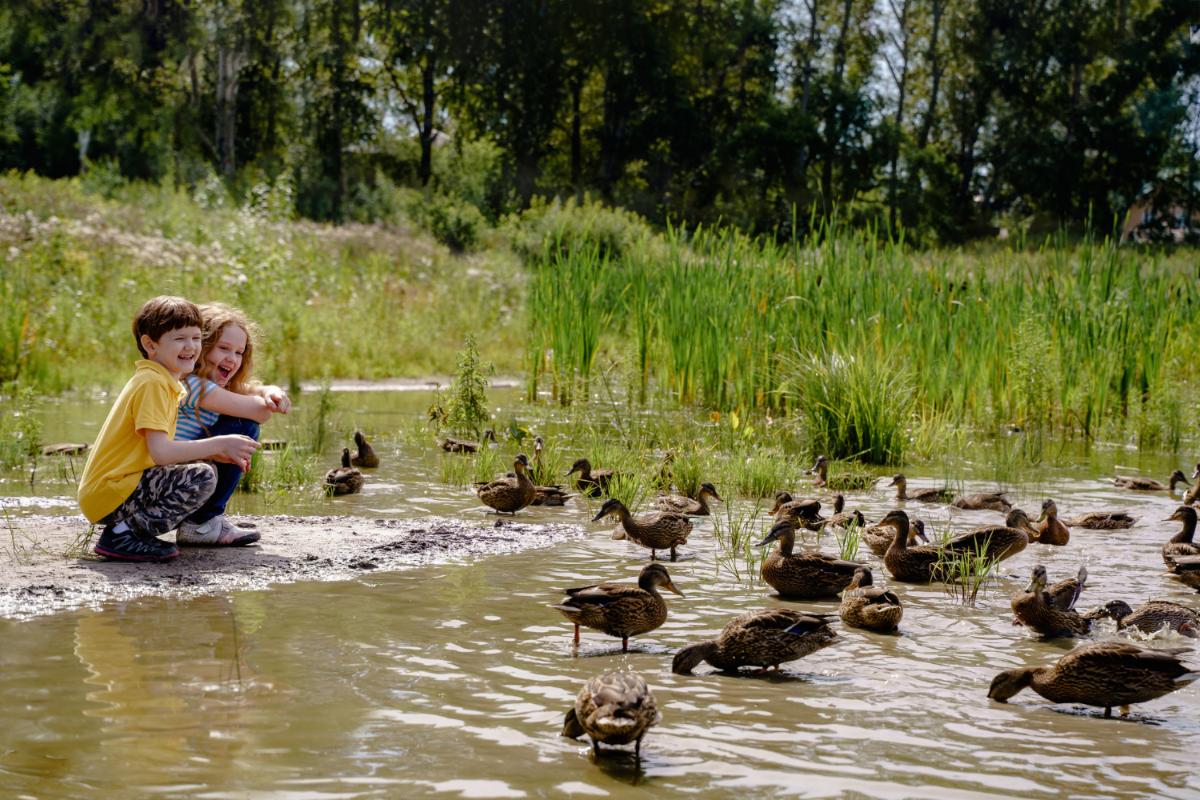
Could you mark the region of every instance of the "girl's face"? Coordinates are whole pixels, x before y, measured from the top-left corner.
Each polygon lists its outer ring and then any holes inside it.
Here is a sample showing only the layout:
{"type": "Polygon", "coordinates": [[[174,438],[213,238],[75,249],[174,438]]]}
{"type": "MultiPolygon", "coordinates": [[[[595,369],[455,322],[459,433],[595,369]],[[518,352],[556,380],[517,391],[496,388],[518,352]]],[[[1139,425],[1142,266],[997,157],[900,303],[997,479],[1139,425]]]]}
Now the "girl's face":
{"type": "Polygon", "coordinates": [[[222,330],[219,337],[205,357],[210,379],[221,387],[225,387],[241,368],[244,354],[248,340],[247,332],[235,324],[228,324],[222,330]]]}

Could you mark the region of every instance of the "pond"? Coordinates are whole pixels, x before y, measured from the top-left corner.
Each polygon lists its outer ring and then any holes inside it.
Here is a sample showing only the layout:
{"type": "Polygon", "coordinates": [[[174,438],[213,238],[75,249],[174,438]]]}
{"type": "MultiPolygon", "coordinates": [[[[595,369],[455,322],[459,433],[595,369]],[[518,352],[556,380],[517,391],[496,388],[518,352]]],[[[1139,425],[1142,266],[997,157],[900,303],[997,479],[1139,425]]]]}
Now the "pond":
{"type": "MultiPolygon", "coordinates": [[[[1050,663],[1071,648],[1070,641],[1040,641],[1013,623],[1008,598],[1041,562],[1055,581],[1087,565],[1090,578],[1079,607],[1163,597],[1197,608],[1197,594],[1164,575],[1159,549],[1178,524],[1162,522],[1178,504],[1178,495],[1124,493],[1106,480],[1116,464],[1162,478],[1184,460],[1111,448],[1070,454],[1060,466],[1042,465],[1016,486],[1013,498],[1027,510],[1054,496],[1064,517],[1085,509],[1127,509],[1140,519],[1128,532],[1074,531],[1067,547],[1032,546],[1004,563],[973,609],[956,603],[941,587],[890,583],[874,555],[859,553],[906,604],[899,636],[883,636],[840,626],[836,643],[769,676],[672,675],[670,655],[684,645],[712,636],[735,614],[773,604],[834,613],[835,602],[783,602],[727,555],[709,519],[700,519],[680,561],[666,565],[685,598],[667,594],[670,616],[662,628],[634,639],[625,655],[618,640],[585,629],[578,653],[571,647],[571,626],[550,608],[563,588],[605,580],[633,581],[648,557],[645,549],[610,538],[611,524],[588,523],[596,504],[524,511],[517,518],[576,522],[589,535],[542,550],[431,565],[344,582],[296,584],[186,600],[152,597],[25,621],[0,620],[0,793],[4,796],[339,798],[380,797],[649,797],[680,791],[714,797],[1196,797],[1200,792],[1194,745],[1200,730],[1200,689],[1194,686],[1137,707],[1128,719],[1101,720],[1099,710],[1049,703],[1028,690],[1002,706],[985,698],[989,681],[1001,668],[1050,663]],[[587,744],[559,737],[564,712],[587,677],[624,665],[642,672],[655,692],[664,719],[645,738],[640,765],[629,751],[610,751],[594,762],[587,744]]],[[[382,467],[362,495],[346,498],[301,497],[287,512],[381,516],[482,515],[470,491],[438,482],[440,450],[381,436],[382,467]]],[[[340,413],[366,429],[384,430],[423,410],[429,396],[366,393],[339,395],[340,413]]],[[[61,400],[46,412],[46,440],[90,440],[105,410],[97,400],[61,400]]],[[[33,498],[9,513],[70,511],[69,490],[8,475],[2,494],[33,498]]],[[[996,514],[909,503],[940,530],[998,522],[996,514]]],[[[895,502],[884,485],[846,494],[847,506],[878,520],[895,502]]],[[[961,476],[969,487],[989,488],[984,465],[961,476]]],[[[936,468],[909,470],[912,485],[933,485],[936,468]]],[[[751,513],[752,502],[730,497],[734,515],[751,513]]],[[[240,497],[241,512],[257,514],[259,498],[240,497]]],[[[1191,643],[1169,634],[1152,642],[1156,647],[1191,643]]]]}

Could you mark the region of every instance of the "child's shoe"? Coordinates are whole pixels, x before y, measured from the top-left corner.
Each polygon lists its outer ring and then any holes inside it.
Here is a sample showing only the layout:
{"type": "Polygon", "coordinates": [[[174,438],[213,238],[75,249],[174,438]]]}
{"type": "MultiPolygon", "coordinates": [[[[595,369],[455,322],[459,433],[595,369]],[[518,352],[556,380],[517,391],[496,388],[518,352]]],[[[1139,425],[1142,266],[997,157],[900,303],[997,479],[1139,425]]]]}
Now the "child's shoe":
{"type": "Polygon", "coordinates": [[[243,546],[259,541],[260,535],[257,531],[240,529],[231,524],[223,515],[218,515],[204,523],[198,524],[186,521],[179,525],[176,538],[177,544],[184,546],[243,546]]]}
{"type": "Polygon", "coordinates": [[[112,526],[105,526],[94,548],[96,554],[109,559],[138,562],[163,562],[171,560],[180,554],[177,546],[154,537],[141,535],[128,528],[120,532],[115,532],[112,526]]]}

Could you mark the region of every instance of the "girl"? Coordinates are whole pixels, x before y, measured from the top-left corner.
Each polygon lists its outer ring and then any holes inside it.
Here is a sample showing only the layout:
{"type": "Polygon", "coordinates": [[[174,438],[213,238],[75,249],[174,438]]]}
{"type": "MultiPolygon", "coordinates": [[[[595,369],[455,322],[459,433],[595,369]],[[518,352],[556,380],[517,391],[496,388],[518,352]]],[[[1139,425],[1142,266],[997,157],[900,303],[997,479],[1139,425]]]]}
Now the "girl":
{"type": "MultiPolygon", "coordinates": [[[[276,413],[289,413],[290,401],[283,389],[251,381],[254,325],[239,310],[219,303],[201,305],[203,339],[195,370],[184,378],[187,394],[180,404],[175,439],[192,440],[233,433],[259,439],[259,425],[276,413]]],[[[179,545],[248,545],[260,539],[258,531],[236,528],[224,516],[225,507],[248,465],[244,463],[217,463],[217,488],[209,500],[178,527],[177,540],[179,545]]]]}

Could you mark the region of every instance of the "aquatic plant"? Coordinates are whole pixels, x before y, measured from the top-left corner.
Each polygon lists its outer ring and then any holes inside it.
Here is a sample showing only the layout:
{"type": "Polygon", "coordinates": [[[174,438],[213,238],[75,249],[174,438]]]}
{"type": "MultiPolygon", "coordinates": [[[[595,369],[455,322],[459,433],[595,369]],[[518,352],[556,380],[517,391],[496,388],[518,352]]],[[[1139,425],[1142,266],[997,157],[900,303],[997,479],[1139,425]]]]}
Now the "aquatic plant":
{"type": "Polygon", "coordinates": [[[961,604],[974,607],[979,593],[991,579],[998,560],[987,552],[989,542],[985,539],[966,549],[952,549],[941,547],[938,560],[934,566],[931,573],[934,580],[942,582],[945,593],[961,604]]]}
{"type": "Polygon", "coordinates": [[[491,364],[481,363],[474,334],[467,334],[463,350],[459,355],[457,373],[449,389],[446,401],[446,426],[454,433],[472,435],[478,438],[490,418],[486,398],[487,378],[494,370],[491,364]]]}

